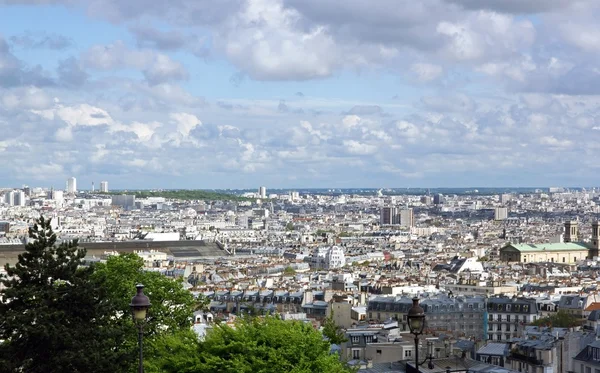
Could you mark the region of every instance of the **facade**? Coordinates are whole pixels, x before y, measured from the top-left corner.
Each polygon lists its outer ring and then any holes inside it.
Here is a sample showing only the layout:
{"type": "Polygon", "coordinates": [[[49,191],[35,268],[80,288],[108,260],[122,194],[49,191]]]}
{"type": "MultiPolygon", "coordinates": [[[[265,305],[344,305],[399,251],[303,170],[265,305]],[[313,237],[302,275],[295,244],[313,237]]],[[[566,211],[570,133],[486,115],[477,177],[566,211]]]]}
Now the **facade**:
{"type": "Polygon", "coordinates": [[[562,243],[526,244],[510,244],[500,249],[500,260],[506,262],[520,262],[524,263],[541,262],[551,262],[565,264],[574,264],[578,261],[585,259],[591,259],[597,256],[600,243],[600,225],[597,221],[592,223],[592,237],[591,242],[587,243],[578,241],[578,221],[567,221],[564,225],[564,234],[562,243]]]}
{"type": "Polygon", "coordinates": [[[508,208],[506,207],[496,207],[494,210],[494,220],[499,221],[506,220],[508,217],[508,208]]]}
{"type": "Polygon", "coordinates": [[[342,246],[332,246],[330,247],[319,247],[314,250],[310,260],[311,267],[318,269],[330,269],[341,268],[346,264],[344,252],[342,246]]]}
{"type": "Polygon", "coordinates": [[[115,195],[111,197],[111,201],[112,205],[117,206],[123,207],[125,209],[130,209],[134,208],[135,204],[135,195],[128,195],[122,194],[124,195],[115,195]]]}
{"type": "Polygon", "coordinates": [[[499,298],[489,298],[487,301],[487,339],[491,341],[507,341],[513,338],[520,337],[526,325],[536,320],[538,316],[537,305],[535,299],[497,297],[499,298]]]}
{"type": "Polygon", "coordinates": [[[510,244],[504,247],[500,251],[500,260],[504,262],[520,262],[524,263],[549,262],[569,264],[573,264],[582,259],[588,258],[589,254],[588,246],[582,243],[566,242],[564,243],[547,243],[535,245],[533,244],[510,244]]]}
{"type": "Polygon", "coordinates": [[[398,214],[397,209],[396,207],[384,207],[381,209],[380,216],[380,225],[387,225],[398,224],[399,222],[399,218],[398,214]]]}
{"type": "Polygon", "coordinates": [[[108,193],[108,181],[101,181],[100,186],[100,192],[107,193],[108,193]]]}
{"type": "MultiPolygon", "coordinates": [[[[484,334],[483,325],[483,317],[485,310],[484,297],[456,297],[438,296],[440,297],[423,299],[419,304],[424,308],[427,319],[427,330],[431,333],[447,333],[459,337],[482,339],[484,334]]],[[[408,311],[412,306],[412,300],[407,297],[388,297],[378,296],[369,300],[367,308],[367,320],[381,322],[391,319],[398,321],[398,326],[401,331],[408,331],[407,316],[408,311]]]]}
{"type": "Polygon", "coordinates": [[[67,193],[72,194],[78,193],[77,192],[77,187],[76,178],[74,177],[72,177],[67,180],[67,193]]]}
{"type": "Polygon", "coordinates": [[[402,209],[400,212],[400,225],[403,227],[407,227],[409,228],[414,226],[414,222],[413,209],[411,208],[405,208],[407,209],[402,209]]]}
{"type": "Polygon", "coordinates": [[[264,199],[265,198],[267,197],[267,193],[266,188],[267,187],[261,186],[258,191],[259,197],[264,199]]]}

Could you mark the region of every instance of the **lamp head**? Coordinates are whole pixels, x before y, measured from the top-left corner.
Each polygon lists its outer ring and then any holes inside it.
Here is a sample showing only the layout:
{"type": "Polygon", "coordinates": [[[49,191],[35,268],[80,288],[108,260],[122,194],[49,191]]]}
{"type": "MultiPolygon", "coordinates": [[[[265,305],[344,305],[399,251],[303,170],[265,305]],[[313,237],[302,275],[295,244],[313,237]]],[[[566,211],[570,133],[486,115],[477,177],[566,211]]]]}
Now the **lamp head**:
{"type": "Polygon", "coordinates": [[[424,310],[419,304],[419,298],[413,298],[413,305],[408,312],[407,318],[410,332],[416,336],[422,334],[425,326],[425,317],[424,310]]]}
{"type": "Polygon", "coordinates": [[[132,317],[134,322],[138,322],[146,320],[148,310],[151,305],[149,299],[143,292],[144,285],[138,284],[136,286],[137,290],[137,294],[132,298],[130,306],[132,313],[132,317]]]}

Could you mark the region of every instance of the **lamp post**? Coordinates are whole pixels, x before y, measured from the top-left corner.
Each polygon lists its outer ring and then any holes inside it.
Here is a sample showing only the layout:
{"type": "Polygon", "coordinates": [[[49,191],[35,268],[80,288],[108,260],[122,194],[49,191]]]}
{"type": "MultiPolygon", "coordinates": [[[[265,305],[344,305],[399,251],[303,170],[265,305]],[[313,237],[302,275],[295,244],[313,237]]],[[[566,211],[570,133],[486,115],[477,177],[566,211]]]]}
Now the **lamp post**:
{"type": "MultiPolygon", "coordinates": [[[[410,331],[415,337],[415,367],[418,373],[419,372],[418,367],[420,365],[419,360],[419,336],[423,333],[425,325],[425,315],[424,310],[419,304],[419,299],[415,297],[413,300],[413,304],[411,308],[408,312],[407,318],[410,331]]],[[[433,343],[429,341],[428,346],[428,356],[421,364],[425,362],[429,358],[429,368],[433,370],[433,361],[432,363],[433,355],[433,343]]]]}
{"type": "Polygon", "coordinates": [[[139,360],[139,365],[138,372],[143,373],[143,324],[147,317],[147,312],[151,304],[150,303],[149,299],[143,292],[144,285],[143,284],[136,285],[137,290],[137,294],[132,298],[130,306],[132,314],[133,321],[138,327],[139,360]]]}

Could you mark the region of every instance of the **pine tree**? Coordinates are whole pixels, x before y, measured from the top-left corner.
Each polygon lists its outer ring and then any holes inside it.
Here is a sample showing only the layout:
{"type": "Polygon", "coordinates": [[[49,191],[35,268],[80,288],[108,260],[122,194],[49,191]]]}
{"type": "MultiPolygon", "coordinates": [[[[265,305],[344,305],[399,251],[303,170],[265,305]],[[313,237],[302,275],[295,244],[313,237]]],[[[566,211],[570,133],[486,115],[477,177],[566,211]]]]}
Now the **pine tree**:
{"type": "Polygon", "coordinates": [[[6,265],[7,275],[0,279],[5,288],[0,293],[0,342],[0,372],[113,372],[124,371],[126,366],[136,359],[127,348],[122,348],[125,338],[125,331],[113,322],[115,311],[112,300],[90,280],[94,267],[80,268],[86,253],[84,249],[79,249],[77,240],[56,245],[57,238],[51,227],[50,220],[40,217],[29,231],[30,242],[14,267],[6,265]]]}

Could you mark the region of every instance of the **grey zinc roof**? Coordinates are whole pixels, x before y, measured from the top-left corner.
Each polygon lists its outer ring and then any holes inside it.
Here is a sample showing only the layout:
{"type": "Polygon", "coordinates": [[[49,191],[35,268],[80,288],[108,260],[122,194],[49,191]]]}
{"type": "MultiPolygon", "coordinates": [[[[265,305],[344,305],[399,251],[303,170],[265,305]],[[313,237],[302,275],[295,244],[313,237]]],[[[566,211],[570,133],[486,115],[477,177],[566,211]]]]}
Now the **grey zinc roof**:
{"type": "Polygon", "coordinates": [[[504,343],[488,343],[487,345],[480,348],[477,352],[477,354],[491,355],[502,356],[507,356],[509,351],[508,345],[504,343]]]}

